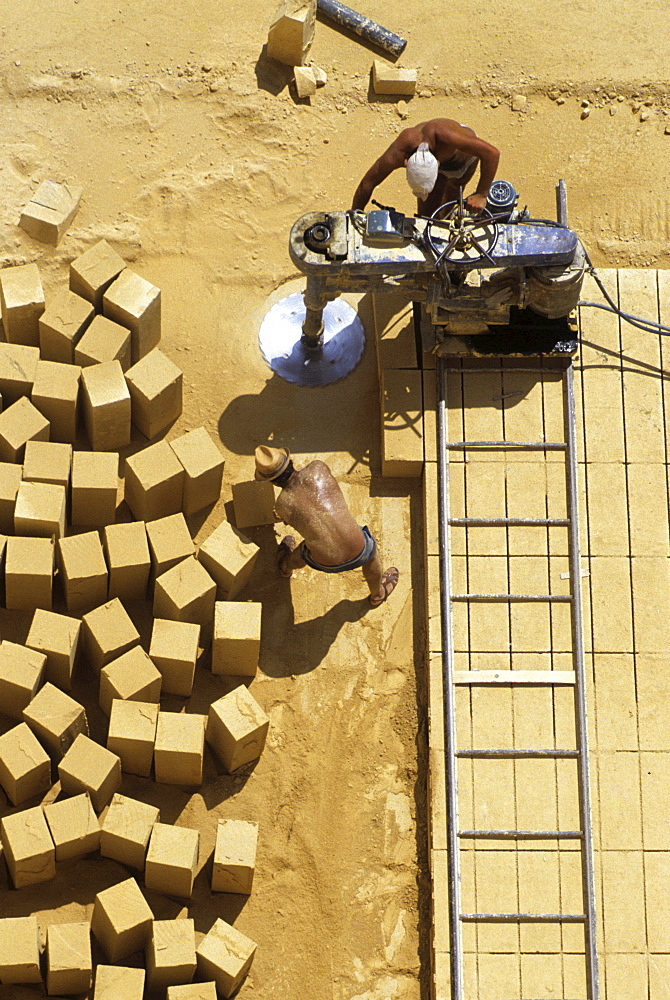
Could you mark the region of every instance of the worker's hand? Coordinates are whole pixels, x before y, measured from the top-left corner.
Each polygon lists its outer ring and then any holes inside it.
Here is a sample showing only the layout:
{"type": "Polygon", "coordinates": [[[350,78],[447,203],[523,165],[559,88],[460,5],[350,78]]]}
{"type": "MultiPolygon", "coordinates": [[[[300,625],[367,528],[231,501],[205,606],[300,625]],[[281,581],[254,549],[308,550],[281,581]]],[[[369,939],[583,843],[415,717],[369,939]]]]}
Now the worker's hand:
{"type": "Polygon", "coordinates": [[[487,195],[475,193],[468,196],[465,200],[465,206],[471,211],[476,214],[480,214],[485,208],[487,200],[487,195]]]}

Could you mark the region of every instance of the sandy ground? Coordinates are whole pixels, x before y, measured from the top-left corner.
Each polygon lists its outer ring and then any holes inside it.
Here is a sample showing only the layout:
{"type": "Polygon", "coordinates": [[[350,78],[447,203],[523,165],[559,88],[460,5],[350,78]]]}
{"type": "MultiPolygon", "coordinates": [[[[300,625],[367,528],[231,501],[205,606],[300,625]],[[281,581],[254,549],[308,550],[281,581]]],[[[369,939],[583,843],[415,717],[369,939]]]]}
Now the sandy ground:
{"type": "MultiPolygon", "coordinates": [[[[500,175],[513,181],[534,215],[554,215],[553,183],[562,176],[568,183],[570,220],[600,265],[667,266],[668,202],[663,177],[670,139],[666,133],[667,7],[658,0],[637,9],[619,0],[605,5],[585,0],[562,14],[548,2],[472,5],[368,0],[365,12],[410,38],[401,64],[419,68],[421,93],[405,106],[369,95],[371,50],[320,22],[311,56],[330,77],[311,105],[294,101],[286,72],[261,54],[274,3],[200,0],[170,6],[151,0],[24,0],[0,9],[1,265],[37,261],[48,295],[67,281],[67,263],[102,237],[163,291],[164,349],[185,371],[185,413],[169,435],[203,424],[219,435],[226,457],[224,497],[207,519],[190,524],[200,538],[222,519],[231,483],[250,476],[253,447],[268,440],[287,445],[301,458],[323,457],[341,478],[356,515],[368,522],[403,575],[398,592],[382,611],[365,615],[361,578],[297,577],[290,586],[273,573],[273,532],[268,527],[253,534],[264,550],[246,595],[265,605],[262,668],[251,689],[273,720],[269,746],[256,768],[235,779],[219,773],[208,757],[204,788],[193,796],[136,779],[124,781],[124,791],[160,804],[165,818],[201,828],[203,869],[190,911],[203,933],[220,914],[260,943],[257,958],[240,996],[361,1000],[418,1000],[426,997],[428,944],[424,804],[423,644],[420,551],[419,486],[380,479],[376,371],[371,349],[352,377],[320,391],[298,390],[271,376],[256,348],[257,329],[271,297],[295,276],[285,248],[290,225],[304,210],[347,207],[358,178],[404,123],[442,115],[457,117],[503,150],[500,175]],[[258,869],[252,898],[213,896],[206,889],[216,821],[221,816],[257,819],[261,826],[258,869]],[[85,192],[75,223],[56,250],[33,242],[16,227],[20,209],[43,178],[77,182],[85,192]],[[511,111],[512,96],[526,96],[525,111],[511,111]]],[[[2,914],[39,913],[41,923],[83,918],[97,890],[126,876],[115,863],[89,860],[61,865],[55,883],[15,893],[2,884],[2,914]]],[[[196,712],[227,688],[202,669],[189,707],[196,712]]],[[[390,178],[378,194],[409,211],[413,200],[400,178],[390,178]]],[[[82,689],[95,735],[105,735],[93,690],[82,689]]],[[[3,616],[3,635],[22,637],[28,624],[3,616]]],[[[177,915],[182,906],[155,896],[157,916],[177,915]]],[[[0,988],[2,999],[23,996],[25,991],[0,988]]],[[[147,636],[146,608],[133,611],[147,636]]]]}

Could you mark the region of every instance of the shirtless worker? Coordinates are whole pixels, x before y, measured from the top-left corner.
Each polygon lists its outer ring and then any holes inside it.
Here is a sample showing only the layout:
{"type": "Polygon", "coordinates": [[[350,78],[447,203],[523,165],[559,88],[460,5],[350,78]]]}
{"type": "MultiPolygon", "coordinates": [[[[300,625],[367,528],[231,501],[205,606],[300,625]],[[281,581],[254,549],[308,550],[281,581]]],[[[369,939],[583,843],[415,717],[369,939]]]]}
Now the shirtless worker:
{"type": "Polygon", "coordinates": [[[275,520],[295,528],[304,539],[298,547],[294,536],[286,535],[278,547],[277,561],[280,574],[288,579],[294,570],[309,566],[321,572],[336,573],[361,568],[370,591],[368,599],[371,607],[377,607],[385,601],[398,582],[399,570],[393,566],[383,572],[375,540],[366,526],[360,527],[352,517],[340,488],[327,465],[318,459],[301,469],[295,469],[288,449],[260,446],[255,449],[255,480],[272,482],[281,488],[274,510],[275,520]]]}
{"type": "Polygon", "coordinates": [[[458,200],[460,188],[465,188],[480,163],[480,176],[476,191],[465,199],[465,206],[474,213],[480,213],[485,207],[490,186],[496,174],[500,153],[495,147],[478,138],[472,129],[449,119],[438,118],[404,129],[394,141],[365,174],[354,194],[352,209],[364,210],[375,188],[396,169],[406,167],[407,179],[412,192],[417,198],[417,215],[430,216],[443,204],[458,200]]]}

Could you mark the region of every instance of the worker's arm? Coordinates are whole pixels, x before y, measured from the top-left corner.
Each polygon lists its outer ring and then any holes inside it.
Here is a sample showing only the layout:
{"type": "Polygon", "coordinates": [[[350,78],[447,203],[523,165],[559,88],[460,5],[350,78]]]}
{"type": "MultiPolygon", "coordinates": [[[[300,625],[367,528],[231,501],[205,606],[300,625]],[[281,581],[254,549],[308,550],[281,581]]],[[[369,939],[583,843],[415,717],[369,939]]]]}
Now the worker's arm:
{"type": "Polygon", "coordinates": [[[489,190],[496,174],[499,162],[500,154],[497,148],[478,138],[469,136],[460,138],[457,144],[459,149],[471,156],[476,156],[480,162],[480,177],[475,193],[470,195],[466,199],[466,206],[473,211],[481,212],[485,207],[489,190]]]}
{"type": "Polygon", "coordinates": [[[407,155],[406,151],[396,140],[382,156],[378,158],[366,173],[357,187],[352,203],[352,210],[364,210],[375,188],[395,170],[405,165],[407,155]]]}

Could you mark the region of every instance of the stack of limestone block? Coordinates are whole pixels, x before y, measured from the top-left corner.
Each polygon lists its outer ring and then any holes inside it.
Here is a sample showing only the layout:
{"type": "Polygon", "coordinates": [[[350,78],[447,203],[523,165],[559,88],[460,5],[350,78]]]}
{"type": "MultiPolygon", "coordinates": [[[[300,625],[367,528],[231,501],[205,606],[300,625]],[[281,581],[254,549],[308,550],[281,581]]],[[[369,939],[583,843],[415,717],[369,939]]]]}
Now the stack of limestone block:
{"type": "MultiPolygon", "coordinates": [[[[182,373],[160,349],[160,291],[132,271],[104,240],[71,263],[70,286],[46,303],[36,264],[0,270],[0,299],[5,342],[0,344],[0,567],[5,608],[33,614],[25,644],[0,641],[0,709],[12,721],[0,739],[0,786],[15,809],[0,821],[0,838],[11,883],[16,889],[55,877],[57,862],[98,852],[140,874],[147,888],[188,900],[202,864],[199,831],[161,823],[158,810],[123,794],[123,774],[194,788],[202,783],[206,745],[228,773],[257,761],[264,747],[270,721],[246,685],[256,674],[260,649],[261,604],[237,600],[253,570],[259,547],[225,521],[196,548],[186,518],[216,504],[221,492],[224,459],[203,427],[167,441],[161,436],[182,412],[182,373]],[[187,711],[200,655],[212,643],[212,673],[245,681],[211,703],[207,716],[187,711]],[[76,699],[78,677],[97,677],[99,706],[109,719],[106,747],[90,738],[85,708],[76,699]],[[120,452],[130,444],[133,426],[150,442],[125,459],[124,498],[133,520],[118,521],[120,452]],[[144,599],[152,602],[153,624],[147,651],[126,607],[144,599]],[[185,711],[162,710],[161,695],[185,698],[185,711]]],[[[146,953],[146,986],[177,998],[231,995],[248,972],[256,944],[220,919],[196,948],[192,920],[156,921],[134,877],[96,896],[92,923],[45,928],[47,990],[52,995],[86,991],[95,975],[95,997],[142,996],[145,970],[121,968],[115,963],[142,948],[146,953]],[[91,967],[91,928],[110,964],[91,967]]],[[[212,891],[251,893],[259,827],[245,819],[219,822],[211,880],[212,891]]],[[[39,936],[35,918],[0,919],[0,983],[41,982],[39,936]]],[[[274,493],[270,484],[237,484],[235,506],[240,525],[271,522],[274,493]]]]}

